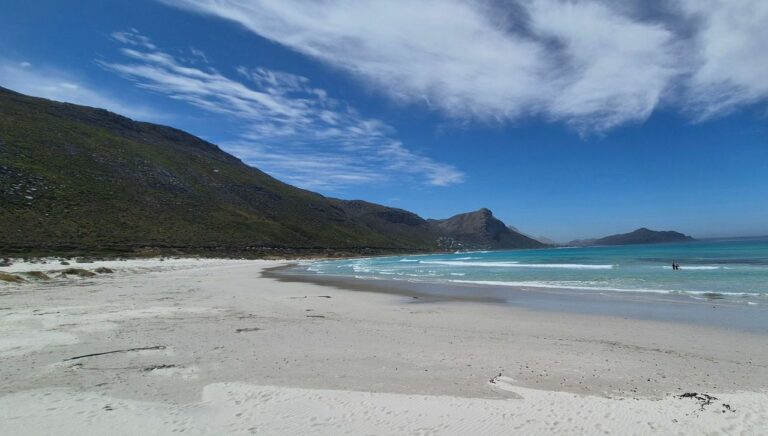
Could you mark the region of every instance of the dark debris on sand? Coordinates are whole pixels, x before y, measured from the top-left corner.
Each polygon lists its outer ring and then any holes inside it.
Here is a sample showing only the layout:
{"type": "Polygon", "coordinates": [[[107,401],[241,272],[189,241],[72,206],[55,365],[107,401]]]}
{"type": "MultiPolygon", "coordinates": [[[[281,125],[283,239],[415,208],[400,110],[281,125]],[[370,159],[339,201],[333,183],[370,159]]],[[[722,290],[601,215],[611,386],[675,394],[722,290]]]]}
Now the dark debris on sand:
{"type": "Polygon", "coordinates": [[[144,368],[143,367],[143,371],[150,371],[164,369],[176,368],[179,365],[171,364],[159,364],[161,365],[156,365],[144,368]]]}
{"type": "MultiPolygon", "coordinates": [[[[704,411],[706,406],[712,405],[718,398],[711,395],[705,393],[687,392],[676,397],[681,399],[688,398],[694,399],[698,403],[699,407],[699,411],[704,411]]],[[[727,411],[732,412],[737,411],[729,404],[725,403],[721,403],[722,408],[722,413],[726,413],[727,411]]]]}

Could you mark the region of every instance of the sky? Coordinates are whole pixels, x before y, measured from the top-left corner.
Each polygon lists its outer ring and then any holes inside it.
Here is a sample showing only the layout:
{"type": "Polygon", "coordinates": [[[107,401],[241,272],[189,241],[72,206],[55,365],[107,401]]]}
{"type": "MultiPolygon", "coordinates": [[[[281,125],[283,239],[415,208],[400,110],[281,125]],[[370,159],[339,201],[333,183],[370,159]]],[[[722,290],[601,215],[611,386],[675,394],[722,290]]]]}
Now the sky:
{"type": "Polygon", "coordinates": [[[498,0],[78,0],[0,0],[0,85],[27,94],[108,109],[135,119],[174,126],[211,141],[232,154],[286,182],[333,197],[366,200],[409,210],[427,218],[443,218],[487,206],[502,220],[528,234],[565,241],[631,231],[639,227],[678,230],[696,237],[768,235],[768,2],[761,0],[498,0]]]}

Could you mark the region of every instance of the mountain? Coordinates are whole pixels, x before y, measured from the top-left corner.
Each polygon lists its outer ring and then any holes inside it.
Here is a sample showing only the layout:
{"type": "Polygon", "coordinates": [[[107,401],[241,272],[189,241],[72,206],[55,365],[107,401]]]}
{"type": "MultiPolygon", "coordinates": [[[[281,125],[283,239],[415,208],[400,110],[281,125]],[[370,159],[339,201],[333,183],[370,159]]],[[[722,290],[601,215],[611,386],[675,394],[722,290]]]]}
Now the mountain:
{"type": "MultiPolygon", "coordinates": [[[[436,226],[411,212],[360,201],[339,200],[288,185],[244,163],[209,142],[173,128],[128,119],[108,111],[36,98],[0,88],[0,253],[127,252],[164,252],[194,254],[216,253],[233,254],[361,252],[432,251],[439,249],[438,239],[442,236],[436,226]]],[[[467,234],[462,237],[475,240],[475,235],[467,234]]]]}
{"type": "Polygon", "coordinates": [[[554,246],[560,245],[557,242],[545,236],[541,235],[537,236],[522,232],[514,226],[510,225],[507,225],[508,228],[514,232],[519,233],[530,238],[542,243],[542,244],[554,246]]]}
{"type": "Polygon", "coordinates": [[[556,246],[561,245],[561,244],[547,237],[542,235],[537,235],[539,236],[532,236],[530,237],[546,245],[556,246]]]}
{"type": "Polygon", "coordinates": [[[285,184],[231,156],[212,144],[177,129],[134,121],[107,111],[29,97],[0,88],[0,247],[22,249],[134,249],[138,247],[171,247],[194,251],[201,249],[247,249],[251,247],[268,247],[426,250],[434,246],[435,237],[425,220],[409,212],[366,203],[337,200],[285,184]]]}
{"type": "Polygon", "coordinates": [[[598,245],[596,242],[597,240],[596,238],[592,238],[590,239],[580,239],[571,241],[565,244],[565,246],[581,246],[579,247],[598,245]]]}
{"type": "Polygon", "coordinates": [[[595,245],[618,245],[662,243],[679,242],[694,241],[693,237],[674,231],[656,231],[645,228],[641,228],[632,232],[623,234],[617,234],[598,239],[588,239],[571,241],[568,245],[584,246],[595,245]]]}
{"type": "Polygon", "coordinates": [[[450,218],[442,220],[428,220],[437,233],[442,236],[441,243],[449,249],[458,248],[471,249],[537,248],[546,247],[542,243],[511,229],[501,221],[495,218],[490,210],[484,208],[477,211],[456,215],[450,218]]]}

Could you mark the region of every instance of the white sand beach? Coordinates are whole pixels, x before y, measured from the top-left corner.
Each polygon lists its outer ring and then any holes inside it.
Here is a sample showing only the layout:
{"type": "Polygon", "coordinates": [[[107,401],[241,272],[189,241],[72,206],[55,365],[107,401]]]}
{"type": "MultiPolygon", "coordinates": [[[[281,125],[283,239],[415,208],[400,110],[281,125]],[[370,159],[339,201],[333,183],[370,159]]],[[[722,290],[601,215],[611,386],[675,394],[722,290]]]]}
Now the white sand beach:
{"type": "Polygon", "coordinates": [[[54,261],[43,265],[18,262],[0,272],[20,274],[33,270],[48,271],[53,280],[0,284],[0,433],[9,435],[154,434],[543,434],[764,434],[768,428],[768,339],[765,335],[679,323],[529,310],[502,305],[465,302],[426,302],[409,297],[262,278],[261,270],[286,264],[278,261],[180,259],[115,261],[70,265],[91,270],[103,266],[115,271],[90,277],[59,277],[52,271],[67,268],[54,261]]]}

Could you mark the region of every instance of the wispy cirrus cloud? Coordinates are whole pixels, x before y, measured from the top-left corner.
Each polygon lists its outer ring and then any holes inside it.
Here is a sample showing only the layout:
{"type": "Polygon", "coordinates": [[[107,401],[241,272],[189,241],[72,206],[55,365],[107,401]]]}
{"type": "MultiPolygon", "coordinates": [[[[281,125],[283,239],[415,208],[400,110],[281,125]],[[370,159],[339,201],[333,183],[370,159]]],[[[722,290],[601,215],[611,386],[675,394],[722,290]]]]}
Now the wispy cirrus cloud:
{"type": "Polygon", "coordinates": [[[426,0],[422,1],[332,0],[158,0],[174,6],[233,21],[259,35],[348,72],[398,101],[423,103],[452,117],[476,120],[514,121],[527,116],[539,116],[565,123],[582,132],[604,131],[626,123],[642,122],[660,105],[675,107],[700,121],[739,107],[768,99],[768,61],[763,46],[768,37],[768,2],[757,0],[610,1],[606,0],[426,0]]]}
{"type": "MultiPolygon", "coordinates": [[[[238,67],[230,77],[207,65],[199,66],[161,50],[145,36],[132,30],[113,34],[114,39],[125,46],[120,50],[126,59],[121,62],[99,61],[103,67],[132,81],[138,86],[190,104],[208,111],[225,115],[243,121],[239,139],[222,146],[252,164],[284,180],[309,188],[337,189],[348,185],[400,181],[407,179],[435,186],[444,186],[462,182],[464,175],[453,166],[438,162],[407,149],[394,135],[394,129],[379,120],[365,118],[352,108],[330,97],[326,91],[312,86],[309,79],[298,75],[262,68],[238,67]]],[[[195,56],[204,58],[205,54],[198,51],[195,56]]]]}
{"type": "Polygon", "coordinates": [[[136,119],[144,120],[161,121],[168,118],[149,107],[128,103],[119,98],[110,95],[90,85],[88,81],[74,74],[59,69],[36,65],[27,61],[18,61],[0,58],[0,85],[21,93],[54,100],[102,108],[136,119]]]}

